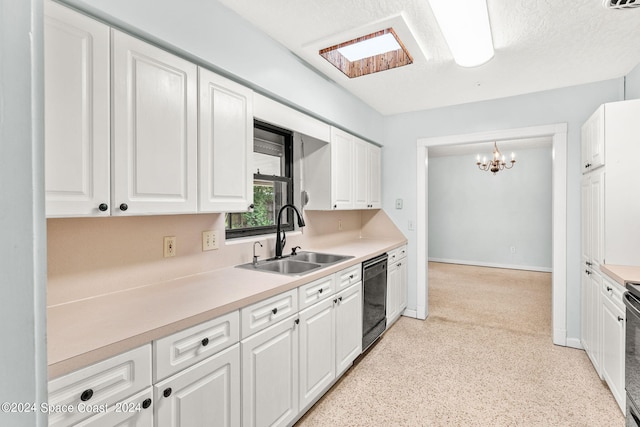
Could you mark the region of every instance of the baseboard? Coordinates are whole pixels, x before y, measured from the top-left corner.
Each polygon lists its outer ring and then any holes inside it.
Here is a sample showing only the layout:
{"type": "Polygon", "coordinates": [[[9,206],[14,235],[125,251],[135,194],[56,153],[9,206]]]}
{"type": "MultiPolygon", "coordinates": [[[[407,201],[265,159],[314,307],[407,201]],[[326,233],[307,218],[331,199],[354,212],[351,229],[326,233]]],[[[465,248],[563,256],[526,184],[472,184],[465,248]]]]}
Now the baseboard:
{"type": "Polygon", "coordinates": [[[566,341],[566,346],[569,347],[583,350],[584,348],[581,343],[581,340],[576,338],[567,338],[566,341]]]}
{"type": "Polygon", "coordinates": [[[404,316],[413,318],[417,318],[417,311],[415,310],[405,309],[402,314],[404,316]]]}
{"type": "Polygon", "coordinates": [[[477,261],[461,260],[434,258],[430,257],[427,259],[431,262],[436,262],[454,264],[471,265],[476,266],[496,268],[510,269],[531,271],[542,272],[552,272],[552,268],[548,267],[514,265],[510,264],[490,263],[477,261]]]}

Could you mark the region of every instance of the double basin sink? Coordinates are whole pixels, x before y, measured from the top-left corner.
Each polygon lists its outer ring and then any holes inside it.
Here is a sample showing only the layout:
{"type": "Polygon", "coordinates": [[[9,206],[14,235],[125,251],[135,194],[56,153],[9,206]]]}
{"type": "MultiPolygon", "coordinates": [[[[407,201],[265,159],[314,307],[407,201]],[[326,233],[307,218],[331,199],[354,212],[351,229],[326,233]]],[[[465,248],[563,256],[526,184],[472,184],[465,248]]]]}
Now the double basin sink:
{"type": "Polygon", "coordinates": [[[309,273],[318,269],[327,267],[347,259],[353,258],[353,256],[330,254],[304,251],[296,254],[279,258],[272,258],[261,261],[256,264],[248,263],[236,266],[242,268],[287,275],[301,275],[309,273]]]}

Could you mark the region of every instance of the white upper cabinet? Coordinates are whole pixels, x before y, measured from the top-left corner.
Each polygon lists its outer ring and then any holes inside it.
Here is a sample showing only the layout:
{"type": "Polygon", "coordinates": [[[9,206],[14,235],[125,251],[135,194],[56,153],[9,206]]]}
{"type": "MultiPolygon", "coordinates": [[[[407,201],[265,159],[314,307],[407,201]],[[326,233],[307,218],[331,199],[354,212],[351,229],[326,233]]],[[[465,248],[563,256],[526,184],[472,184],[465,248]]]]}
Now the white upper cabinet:
{"type": "Polygon", "coordinates": [[[368,181],[369,185],[368,190],[368,200],[369,208],[374,208],[378,209],[381,208],[381,148],[372,144],[368,144],[367,157],[368,155],[368,181]]]}
{"type": "Polygon", "coordinates": [[[354,203],[354,137],[351,135],[332,126],[331,133],[331,189],[332,191],[331,204],[332,209],[354,209],[354,203]]]}
{"type": "Polygon", "coordinates": [[[380,148],[332,126],[331,131],[331,140],[330,144],[317,140],[304,141],[304,172],[305,180],[303,185],[309,196],[308,210],[328,210],[381,208],[381,175],[380,148]]]}
{"type": "Polygon", "coordinates": [[[112,30],[113,126],[112,181],[113,185],[112,214],[119,215],[186,213],[196,213],[197,206],[197,66],[176,56],[116,30],[112,30]]]}
{"type": "Polygon", "coordinates": [[[381,208],[381,149],[378,147],[356,137],[354,143],[354,207],[357,209],[381,208]]]}
{"type": "Polygon", "coordinates": [[[105,25],[53,2],[45,1],[44,45],[45,162],[46,213],[48,217],[92,216],[109,215],[110,191],[109,161],[110,145],[109,27],[105,25]]]}
{"type": "Polygon", "coordinates": [[[253,140],[253,92],[247,88],[222,77],[206,69],[199,68],[199,171],[198,176],[199,210],[203,212],[236,212],[247,211],[253,202],[253,170],[252,166],[253,140]]]}
{"type": "Polygon", "coordinates": [[[584,174],[605,164],[605,125],[604,121],[605,117],[605,105],[601,105],[583,125],[581,129],[582,134],[581,155],[583,168],[582,168],[584,174]]]}

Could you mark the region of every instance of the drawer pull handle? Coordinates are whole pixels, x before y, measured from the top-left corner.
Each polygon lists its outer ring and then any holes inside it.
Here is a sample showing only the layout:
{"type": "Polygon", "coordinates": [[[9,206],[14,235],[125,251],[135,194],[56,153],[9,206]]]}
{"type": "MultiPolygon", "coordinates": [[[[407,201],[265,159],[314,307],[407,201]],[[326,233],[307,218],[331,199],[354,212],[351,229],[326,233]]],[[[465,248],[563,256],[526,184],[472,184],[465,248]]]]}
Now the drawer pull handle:
{"type": "Polygon", "coordinates": [[[152,403],[152,399],[148,398],[144,400],[142,404],[143,409],[146,409],[150,407],[152,403]]]}
{"type": "Polygon", "coordinates": [[[88,389],[84,391],[83,391],[80,398],[83,402],[87,401],[91,399],[94,393],[92,389],[88,389]]]}
{"type": "Polygon", "coordinates": [[[202,346],[207,346],[209,343],[209,339],[207,338],[203,338],[201,342],[202,346]]]}
{"type": "Polygon", "coordinates": [[[339,299],[335,299],[333,300],[334,304],[337,304],[338,300],[339,299]]]}
{"type": "Polygon", "coordinates": [[[322,294],[323,290],[323,288],[320,288],[318,292],[321,294],[322,294]]]}
{"type": "Polygon", "coordinates": [[[624,321],[624,318],[620,316],[619,317],[618,315],[617,320],[620,322],[624,321]]]}
{"type": "Polygon", "coordinates": [[[612,288],[608,286],[606,287],[607,291],[610,291],[608,292],[612,291],[612,288]]]}
{"type": "Polygon", "coordinates": [[[278,307],[272,309],[273,316],[274,315],[276,315],[278,310],[277,308],[278,307]]]}
{"type": "Polygon", "coordinates": [[[352,273],[349,277],[350,280],[354,278],[354,276],[352,273]]]}
{"type": "Polygon", "coordinates": [[[166,398],[169,397],[172,393],[172,388],[168,387],[170,388],[166,388],[163,392],[163,396],[166,398]]]}
{"type": "Polygon", "coordinates": [[[343,301],[342,300],[342,296],[341,296],[338,298],[339,302],[343,301]]]}

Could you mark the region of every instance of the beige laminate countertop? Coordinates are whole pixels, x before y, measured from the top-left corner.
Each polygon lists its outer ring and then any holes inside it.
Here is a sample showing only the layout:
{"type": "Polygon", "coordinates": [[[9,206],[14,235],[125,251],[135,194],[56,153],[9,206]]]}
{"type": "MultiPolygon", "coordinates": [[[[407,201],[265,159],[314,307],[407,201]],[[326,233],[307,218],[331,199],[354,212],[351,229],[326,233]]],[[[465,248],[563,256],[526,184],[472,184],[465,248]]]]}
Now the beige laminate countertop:
{"type": "Polygon", "coordinates": [[[626,282],[633,282],[640,283],[640,266],[611,265],[601,265],[600,267],[601,271],[608,275],[611,278],[623,286],[624,286],[626,282]]]}
{"type": "Polygon", "coordinates": [[[317,252],[351,255],[355,257],[303,276],[289,276],[230,267],[123,291],[48,307],[47,312],[47,337],[49,378],[53,378],[142,345],[175,332],[198,324],[346,268],[405,244],[405,239],[360,239],[328,248],[323,248],[317,252]]]}

